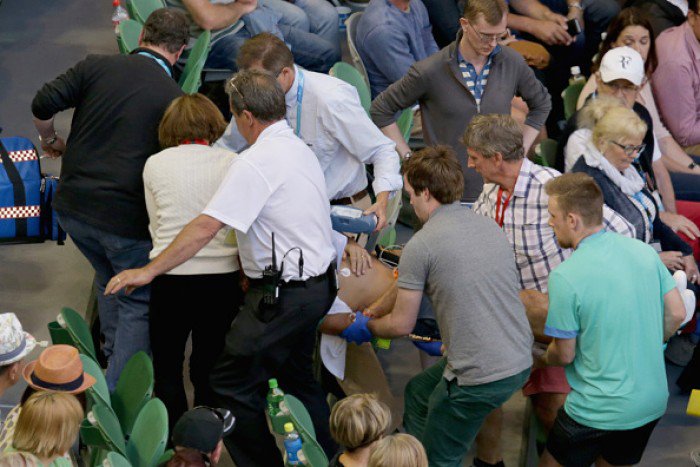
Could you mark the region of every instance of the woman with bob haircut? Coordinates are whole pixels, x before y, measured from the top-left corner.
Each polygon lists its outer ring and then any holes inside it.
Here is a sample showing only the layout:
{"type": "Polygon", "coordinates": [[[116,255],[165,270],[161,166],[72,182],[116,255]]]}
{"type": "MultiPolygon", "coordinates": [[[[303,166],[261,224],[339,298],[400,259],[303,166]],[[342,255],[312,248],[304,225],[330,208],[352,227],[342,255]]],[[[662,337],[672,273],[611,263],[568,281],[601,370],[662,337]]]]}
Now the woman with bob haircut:
{"type": "MultiPolygon", "coordinates": [[[[167,407],[171,427],[188,408],[183,381],[183,365],[186,341],[192,334],[192,352],[190,360],[190,379],[194,385],[194,405],[212,405],[212,395],[208,379],[212,367],[223,348],[224,340],[242,297],[242,292],[238,284],[238,263],[236,242],[226,239],[231,229],[222,230],[190,260],[155,279],[151,286],[150,313],[150,331],[155,377],[155,391],[167,407]]],[[[159,126],[159,140],[163,150],[148,159],[143,172],[146,204],[153,247],[149,258],[154,258],[171,243],[183,227],[202,212],[225,176],[236,154],[227,150],[210,146],[225,132],[226,124],[220,111],[208,98],[200,94],[179,96],[168,107],[159,126]]]]}
{"type": "Polygon", "coordinates": [[[12,448],[0,458],[0,465],[7,466],[57,467],[72,466],[71,460],[64,457],[76,440],[78,435],[80,425],[84,417],[84,412],[80,403],[74,395],[64,392],[40,391],[35,393],[24,403],[16,425],[12,448]]]}
{"type": "Polygon", "coordinates": [[[584,151],[573,166],[572,171],[586,173],[594,179],[603,192],[605,204],[616,211],[635,227],[637,238],[649,244],[660,242],[660,257],[670,271],[682,270],[686,272],[689,282],[698,283],[698,269],[692,254],[692,248],[686,243],[667,225],[660,219],[660,204],[658,192],[650,190],[646,181],[649,176],[633,165],[640,152],[644,149],[643,138],[648,128],[643,120],[632,110],[622,106],[610,106],[607,100],[599,100],[584,108],[583,119],[588,118],[588,114],[602,115],[596,121],[584,151]],[[601,106],[605,111],[596,111],[601,106]]]}

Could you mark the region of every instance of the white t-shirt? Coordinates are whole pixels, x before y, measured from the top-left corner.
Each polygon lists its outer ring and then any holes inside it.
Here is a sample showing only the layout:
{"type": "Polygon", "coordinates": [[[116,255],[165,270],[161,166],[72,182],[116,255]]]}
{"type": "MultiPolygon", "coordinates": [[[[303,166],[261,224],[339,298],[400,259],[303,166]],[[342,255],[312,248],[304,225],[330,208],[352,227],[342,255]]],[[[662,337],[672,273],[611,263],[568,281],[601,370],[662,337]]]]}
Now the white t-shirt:
{"type": "Polygon", "coordinates": [[[286,122],[282,120],[271,125],[262,132],[255,143],[235,158],[220,187],[203,212],[236,229],[240,257],[245,274],[252,278],[260,278],[265,267],[271,264],[271,234],[275,232],[276,254],[279,267],[286,252],[282,280],[303,280],[325,273],[335,255],[331,234],[330,210],[323,173],[316,157],[304,142],[296,136],[286,122]],[[295,247],[303,249],[303,275],[299,277],[299,251],[295,247]]]}
{"type": "MultiPolygon", "coordinates": [[[[149,230],[152,238],[153,248],[150,253],[150,259],[154,258],[166,248],[186,225],[200,214],[218,188],[236,154],[232,152],[199,144],[188,144],[166,149],[150,157],[145,165],[143,174],[146,205],[149,217],[149,230]]],[[[237,249],[234,243],[225,241],[230,229],[224,228],[191,259],[171,270],[168,274],[181,275],[210,274],[228,273],[238,270],[237,249]]]]}

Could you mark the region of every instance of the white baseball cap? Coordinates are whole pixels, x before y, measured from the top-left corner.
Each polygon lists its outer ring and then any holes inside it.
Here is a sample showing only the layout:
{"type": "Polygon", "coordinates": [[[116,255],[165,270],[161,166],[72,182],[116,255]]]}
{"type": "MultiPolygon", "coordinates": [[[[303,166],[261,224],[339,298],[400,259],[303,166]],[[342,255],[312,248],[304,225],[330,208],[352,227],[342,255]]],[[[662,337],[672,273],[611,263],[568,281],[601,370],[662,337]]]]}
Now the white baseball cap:
{"type": "Polygon", "coordinates": [[[619,79],[627,80],[637,86],[642,84],[645,76],[644,61],[640,54],[635,50],[627,46],[612,48],[602,58],[599,70],[601,79],[606,83],[619,79]]]}
{"type": "Polygon", "coordinates": [[[23,330],[22,326],[14,313],[2,313],[0,316],[0,365],[4,366],[19,361],[35,348],[36,342],[34,338],[23,330]]]}

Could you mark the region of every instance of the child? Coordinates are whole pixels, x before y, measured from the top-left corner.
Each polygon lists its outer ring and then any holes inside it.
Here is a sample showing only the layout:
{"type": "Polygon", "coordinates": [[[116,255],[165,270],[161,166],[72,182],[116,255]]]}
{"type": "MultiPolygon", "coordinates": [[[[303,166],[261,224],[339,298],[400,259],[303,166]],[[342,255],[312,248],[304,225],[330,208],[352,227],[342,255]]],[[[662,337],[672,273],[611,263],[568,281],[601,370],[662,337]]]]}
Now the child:
{"type": "Polygon", "coordinates": [[[374,445],[369,460],[368,467],[428,467],[428,462],[425,450],[421,443],[413,436],[406,434],[396,434],[382,439],[374,445]]]}
{"type": "Polygon", "coordinates": [[[391,415],[388,407],[374,396],[369,394],[355,394],[342,399],[333,407],[330,418],[330,432],[335,441],[342,446],[345,450],[338,453],[330,462],[329,467],[367,467],[370,454],[370,449],[373,444],[384,436],[391,422],[391,415]]]}

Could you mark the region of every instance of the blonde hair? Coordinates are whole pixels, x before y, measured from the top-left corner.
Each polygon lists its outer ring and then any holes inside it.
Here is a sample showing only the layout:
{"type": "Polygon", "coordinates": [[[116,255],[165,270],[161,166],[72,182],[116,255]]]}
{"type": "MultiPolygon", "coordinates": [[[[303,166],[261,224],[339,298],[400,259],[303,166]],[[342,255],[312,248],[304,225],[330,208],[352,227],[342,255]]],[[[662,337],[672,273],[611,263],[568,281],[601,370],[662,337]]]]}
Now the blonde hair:
{"type": "Polygon", "coordinates": [[[601,152],[604,152],[600,142],[607,141],[611,141],[639,139],[643,139],[647,131],[647,124],[632,110],[622,106],[609,109],[596,123],[593,128],[592,141],[601,152]]]}
{"type": "Polygon", "coordinates": [[[620,100],[612,96],[604,95],[598,95],[595,99],[591,99],[579,112],[578,116],[576,118],[576,124],[579,129],[593,129],[598,121],[612,109],[615,108],[624,106],[620,100]]]}
{"type": "Polygon", "coordinates": [[[336,403],[331,412],[330,419],[330,432],[335,441],[350,451],[366,446],[379,439],[386,433],[391,421],[391,414],[387,406],[373,395],[369,394],[356,394],[347,397],[336,403]]]}
{"type": "Polygon", "coordinates": [[[414,437],[408,434],[397,434],[387,437],[379,441],[372,450],[369,461],[368,467],[427,467],[428,463],[427,456],[424,448],[420,442],[414,437]]]}
{"type": "Polygon", "coordinates": [[[69,393],[40,391],[34,394],[23,404],[17,422],[13,440],[13,447],[18,451],[28,452],[42,458],[48,458],[65,454],[77,439],[80,425],[84,417],[83,409],[75,396],[69,393]]]}

